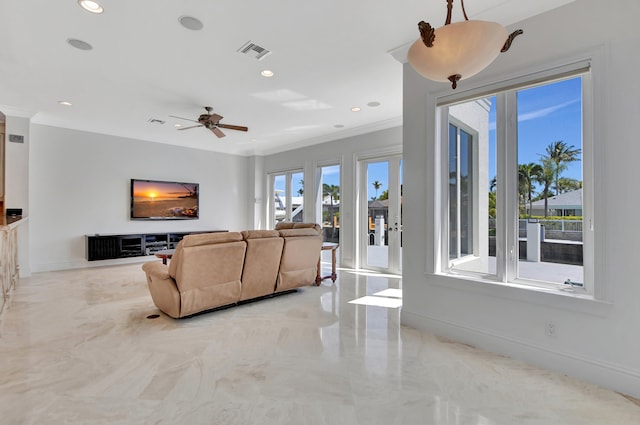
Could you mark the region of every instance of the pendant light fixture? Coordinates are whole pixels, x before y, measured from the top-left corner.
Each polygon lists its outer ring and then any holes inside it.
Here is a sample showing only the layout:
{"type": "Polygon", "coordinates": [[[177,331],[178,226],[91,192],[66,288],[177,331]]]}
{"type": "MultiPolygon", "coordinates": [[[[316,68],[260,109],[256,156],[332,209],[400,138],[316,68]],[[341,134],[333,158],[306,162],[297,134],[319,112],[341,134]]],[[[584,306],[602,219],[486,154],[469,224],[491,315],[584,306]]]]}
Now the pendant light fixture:
{"type": "Polygon", "coordinates": [[[454,90],[458,81],[471,77],[481,71],[494,61],[500,52],[505,52],[509,49],[514,38],[523,33],[522,29],[515,31],[509,35],[505,27],[497,23],[493,22],[468,19],[464,6],[464,0],[460,0],[465,21],[455,23],[451,23],[453,0],[447,0],[447,16],[445,25],[435,30],[429,23],[421,21],[418,26],[421,37],[410,48],[408,54],[408,61],[419,74],[431,80],[443,82],[450,81],[454,90]]]}

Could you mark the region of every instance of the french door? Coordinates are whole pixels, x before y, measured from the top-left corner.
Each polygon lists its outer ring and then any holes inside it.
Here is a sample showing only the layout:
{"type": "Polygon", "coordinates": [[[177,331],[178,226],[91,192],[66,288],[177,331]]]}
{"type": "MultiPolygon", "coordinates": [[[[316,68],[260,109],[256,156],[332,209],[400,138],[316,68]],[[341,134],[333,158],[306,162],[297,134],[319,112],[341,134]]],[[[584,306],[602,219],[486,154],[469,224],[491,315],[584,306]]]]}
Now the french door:
{"type": "Polygon", "coordinates": [[[360,161],[360,171],[359,240],[360,264],[361,268],[376,270],[400,275],[402,268],[402,161],[401,156],[389,156],[381,158],[369,159],[360,161]]]}

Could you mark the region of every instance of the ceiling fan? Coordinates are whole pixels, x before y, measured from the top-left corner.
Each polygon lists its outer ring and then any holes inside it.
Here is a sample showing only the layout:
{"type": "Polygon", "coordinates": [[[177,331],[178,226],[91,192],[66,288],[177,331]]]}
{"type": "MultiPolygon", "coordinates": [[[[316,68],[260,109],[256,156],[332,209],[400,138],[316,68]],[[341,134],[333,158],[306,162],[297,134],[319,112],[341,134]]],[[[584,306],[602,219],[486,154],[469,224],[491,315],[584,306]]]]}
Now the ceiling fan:
{"type": "Polygon", "coordinates": [[[197,121],[195,120],[179,117],[170,115],[170,117],[176,118],[199,123],[198,125],[187,127],[178,128],[178,130],[185,130],[200,127],[205,127],[210,130],[219,138],[225,137],[225,134],[219,129],[221,128],[248,132],[248,127],[235,125],[225,124],[220,123],[220,121],[223,117],[221,115],[212,113],[213,108],[209,106],[204,106],[207,112],[206,114],[202,114],[198,117],[197,121]]]}

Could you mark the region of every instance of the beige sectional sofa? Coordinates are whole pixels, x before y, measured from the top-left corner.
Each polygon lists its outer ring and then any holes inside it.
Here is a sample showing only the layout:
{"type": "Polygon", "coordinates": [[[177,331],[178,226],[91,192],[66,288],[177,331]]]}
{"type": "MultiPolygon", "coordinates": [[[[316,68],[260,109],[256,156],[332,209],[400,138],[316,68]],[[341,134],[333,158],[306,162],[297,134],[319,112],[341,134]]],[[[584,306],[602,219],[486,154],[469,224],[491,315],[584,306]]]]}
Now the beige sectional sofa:
{"type": "Polygon", "coordinates": [[[159,309],[173,318],[180,318],[216,308],[270,295],[315,283],[318,262],[322,244],[321,228],[315,223],[280,223],[275,230],[251,230],[247,231],[188,235],[178,244],[169,266],[158,262],[150,262],[143,265],[152,299],[159,309]]]}

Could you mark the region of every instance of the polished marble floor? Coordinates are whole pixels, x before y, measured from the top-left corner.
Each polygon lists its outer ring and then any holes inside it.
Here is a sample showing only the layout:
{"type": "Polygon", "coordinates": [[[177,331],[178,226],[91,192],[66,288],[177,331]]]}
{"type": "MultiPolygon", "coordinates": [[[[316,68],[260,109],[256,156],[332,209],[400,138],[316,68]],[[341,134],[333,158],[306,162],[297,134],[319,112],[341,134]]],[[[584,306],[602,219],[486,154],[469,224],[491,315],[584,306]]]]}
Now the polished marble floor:
{"type": "Polygon", "coordinates": [[[174,320],[162,315],[154,320],[146,317],[157,312],[148,293],[140,264],[36,274],[20,281],[11,303],[0,319],[0,423],[8,425],[31,424],[184,424],[188,425],[211,424],[421,424],[472,425],[640,424],[640,406],[613,392],[399,325],[402,281],[396,276],[342,269],[334,286],[326,279],[320,287],[306,287],[296,293],[181,320],[174,320]]]}

